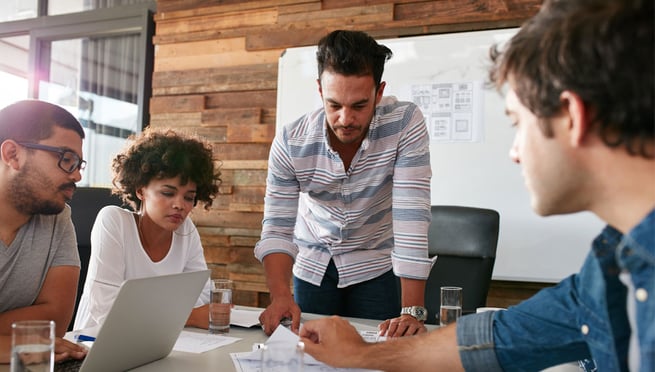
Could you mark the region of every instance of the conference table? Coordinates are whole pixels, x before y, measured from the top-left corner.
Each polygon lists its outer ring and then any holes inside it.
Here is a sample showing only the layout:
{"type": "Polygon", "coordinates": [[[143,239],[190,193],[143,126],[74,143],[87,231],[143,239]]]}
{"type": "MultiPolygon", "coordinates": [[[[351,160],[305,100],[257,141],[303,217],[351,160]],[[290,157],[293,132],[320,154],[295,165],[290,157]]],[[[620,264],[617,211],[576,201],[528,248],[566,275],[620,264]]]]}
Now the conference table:
{"type": "MultiPolygon", "coordinates": [[[[268,338],[260,327],[253,327],[247,328],[235,326],[231,326],[229,332],[225,336],[240,338],[236,342],[213,349],[203,353],[188,353],[174,350],[166,357],[130,370],[138,372],[175,372],[184,371],[188,372],[205,371],[212,371],[231,372],[236,370],[230,354],[248,352],[253,351],[253,344],[265,343],[268,338]]],[[[359,331],[376,331],[380,320],[354,318],[347,318],[359,331]]],[[[567,364],[550,368],[543,372],[580,372],[576,364],[567,364]]],[[[303,313],[300,321],[304,321],[321,318],[325,316],[308,313],[303,313]]],[[[192,328],[185,328],[185,331],[207,333],[207,330],[192,328]]],[[[0,372],[9,372],[9,364],[0,364],[0,372]]],[[[236,306],[241,309],[256,311],[264,310],[250,307],[236,306]]],[[[429,330],[436,328],[436,325],[426,325],[429,330]]]]}

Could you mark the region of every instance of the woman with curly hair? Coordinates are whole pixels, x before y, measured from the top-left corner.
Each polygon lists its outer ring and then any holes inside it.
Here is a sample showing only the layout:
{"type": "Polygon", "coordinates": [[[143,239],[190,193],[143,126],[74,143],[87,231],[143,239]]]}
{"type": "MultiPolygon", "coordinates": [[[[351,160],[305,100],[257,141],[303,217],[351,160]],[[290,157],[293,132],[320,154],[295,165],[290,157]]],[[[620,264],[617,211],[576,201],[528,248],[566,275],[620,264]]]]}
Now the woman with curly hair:
{"type": "MultiPolygon", "coordinates": [[[[114,193],[120,195],[126,204],[131,205],[132,211],[115,206],[106,206],[98,214],[91,233],[92,250],[87,277],[74,324],[75,329],[94,327],[102,324],[112,305],[122,282],[128,279],[202,270],[207,269],[198,231],[188,215],[198,201],[203,203],[206,210],[210,208],[220,183],[220,173],[215,166],[211,146],[200,139],[167,130],[147,129],[139,135],[131,137],[127,147],[114,158],[112,162],[114,193]]],[[[202,292],[188,320],[186,325],[201,328],[208,328],[209,281],[202,292]]]]}

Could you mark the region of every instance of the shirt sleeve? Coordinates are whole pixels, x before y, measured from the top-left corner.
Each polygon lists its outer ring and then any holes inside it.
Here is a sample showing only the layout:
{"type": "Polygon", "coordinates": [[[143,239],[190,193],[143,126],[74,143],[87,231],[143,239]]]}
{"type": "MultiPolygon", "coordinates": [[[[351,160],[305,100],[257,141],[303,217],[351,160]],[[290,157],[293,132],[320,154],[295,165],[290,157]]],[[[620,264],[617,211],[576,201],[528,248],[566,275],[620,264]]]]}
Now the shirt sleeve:
{"type": "Polygon", "coordinates": [[[293,168],[291,158],[285,146],[287,133],[283,130],[280,134],[275,136],[270,152],[268,164],[269,168],[267,180],[264,215],[262,223],[261,240],[256,244],[254,252],[257,259],[262,261],[266,255],[273,253],[285,253],[295,258],[298,252],[298,247],[293,241],[293,234],[297,216],[299,199],[300,187],[293,168]]]}
{"type": "Polygon", "coordinates": [[[484,313],[466,315],[457,320],[456,326],[457,341],[460,357],[465,371],[485,370],[491,372],[497,371],[501,372],[503,371],[498,362],[495,352],[494,346],[492,325],[494,313],[493,311],[483,312],[484,313]]]}
{"type": "Polygon", "coordinates": [[[411,104],[407,110],[408,123],[398,144],[398,155],[394,169],[392,206],[394,239],[394,248],[392,254],[392,265],[397,276],[418,279],[427,279],[434,261],[428,257],[428,245],[427,234],[431,218],[430,206],[431,202],[430,187],[431,174],[429,144],[429,138],[424,118],[421,112],[416,105],[411,104]]]}

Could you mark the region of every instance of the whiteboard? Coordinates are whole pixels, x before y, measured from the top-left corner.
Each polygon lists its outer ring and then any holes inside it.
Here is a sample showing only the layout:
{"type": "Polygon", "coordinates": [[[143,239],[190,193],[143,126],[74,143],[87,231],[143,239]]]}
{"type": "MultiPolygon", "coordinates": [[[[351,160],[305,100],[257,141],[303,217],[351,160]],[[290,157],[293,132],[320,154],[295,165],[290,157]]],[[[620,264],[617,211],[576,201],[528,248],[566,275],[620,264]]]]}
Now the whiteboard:
{"type": "MultiPolygon", "coordinates": [[[[539,217],[531,210],[529,196],[522,179],[520,166],[511,162],[508,153],[515,133],[504,113],[504,98],[493,89],[481,89],[478,108],[480,115],[477,141],[461,142],[436,142],[431,138],[431,164],[433,172],[431,187],[431,205],[461,205],[495,209],[500,213],[500,233],[493,279],[542,282],[556,282],[579,270],[594,238],[604,226],[601,220],[589,212],[561,216],[539,217]]],[[[493,30],[377,40],[394,51],[394,55],[386,64],[383,80],[387,82],[384,95],[394,95],[403,100],[412,101],[412,86],[427,83],[484,83],[487,77],[488,51],[492,44],[508,40],[518,29],[493,30]]],[[[317,72],[315,57],[316,47],[288,48],[281,56],[279,61],[276,123],[278,129],[309,111],[321,106],[316,80],[317,72]]]]}

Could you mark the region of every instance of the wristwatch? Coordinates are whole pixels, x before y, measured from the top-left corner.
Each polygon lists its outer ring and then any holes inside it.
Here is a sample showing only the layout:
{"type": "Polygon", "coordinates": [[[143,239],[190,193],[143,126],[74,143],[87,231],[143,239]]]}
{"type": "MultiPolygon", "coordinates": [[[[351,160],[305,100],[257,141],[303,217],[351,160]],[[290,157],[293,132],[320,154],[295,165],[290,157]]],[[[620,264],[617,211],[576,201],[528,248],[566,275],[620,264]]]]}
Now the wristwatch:
{"type": "Polygon", "coordinates": [[[415,318],[420,321],[425,321],[427,318],[427,310],[425,307],[419,306],[411,306],[409,307],[402,307],[401,310],[400,314],[403,315],[407,314],[415,318]]]}

